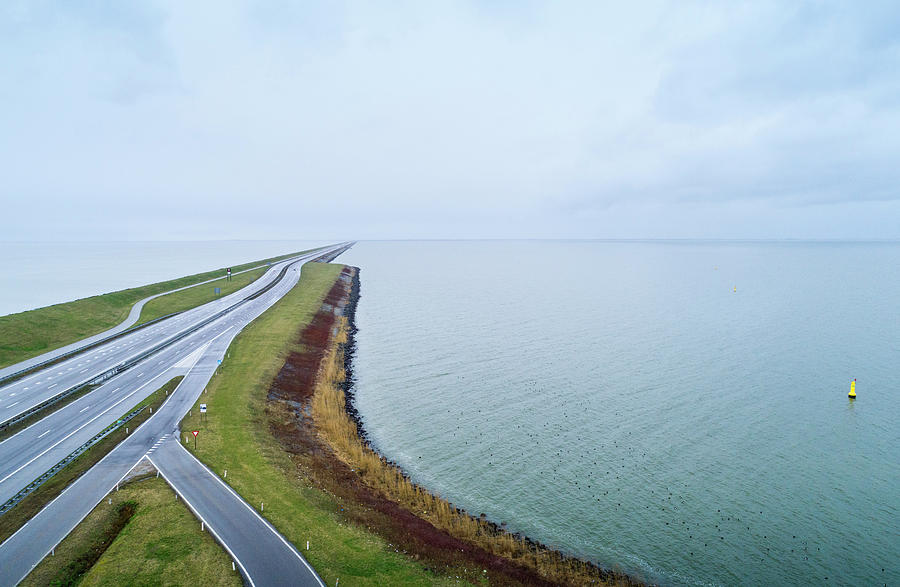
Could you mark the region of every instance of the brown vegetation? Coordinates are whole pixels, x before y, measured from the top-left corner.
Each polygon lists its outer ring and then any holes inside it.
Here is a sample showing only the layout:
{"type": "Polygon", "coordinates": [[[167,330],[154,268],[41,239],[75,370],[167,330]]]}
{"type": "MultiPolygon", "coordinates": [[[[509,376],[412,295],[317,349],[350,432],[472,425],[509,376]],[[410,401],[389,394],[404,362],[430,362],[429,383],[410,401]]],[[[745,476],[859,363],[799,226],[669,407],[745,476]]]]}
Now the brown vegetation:
{"type": "Polygon", "coordinates": [[[352,326],[342,312],[350,300],[355,269],[345,267],[339,279],[330,291],[322,308],[301,334],[301,352],[291,353],[270,389],[268,409],[272,431],[291,454],[301,475],[337,498],[347,519],[377,532],[400,550],[442,572],[454,572],[474,582],[486,578],[496,584],[602,584],[629,585],[637,583],[626,576],[601,569],[590,563],[566,556],[523,537],[511,533],[482,518],[475,518],[410,481],[399,468],[376,453],[362,440],[357,423],[348,413],[347,400],[343,388],[346,377],[345,352],[352,326]]]}

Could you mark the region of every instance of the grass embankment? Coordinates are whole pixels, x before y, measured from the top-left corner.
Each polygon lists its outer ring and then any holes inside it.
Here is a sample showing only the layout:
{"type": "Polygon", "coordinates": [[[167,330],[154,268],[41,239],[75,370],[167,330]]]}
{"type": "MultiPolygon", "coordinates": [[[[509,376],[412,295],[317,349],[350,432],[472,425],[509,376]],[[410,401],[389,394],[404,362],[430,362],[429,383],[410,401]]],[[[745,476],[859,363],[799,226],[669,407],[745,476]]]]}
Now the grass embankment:
{"type": "MultiPolygon", "coordinates": [[[[199,416],[187,417],[182,423],[182,430],[201,430],[196,455],[221,476],[227,469],[227,482],[251,504],[258,508],[264,502],[264,515],[292,542],[298,546],[327,584],[370,585],[430,585],[456,583],[454,578],[437,576],[377,535],[355,525],[349,525],[341,513],[342,503],[332,495],[312,486],[306,478],[298,474],[296,465],[269,431],[266,413],[266,400],[269,386],[284,364],[288,354],[299,350],[296,343],[298,328],[310,321],[341,270],[341,265],[307,263],[303,267],[300,283],[275,305],[241,332],[230,345],[229,355],[210,384],[202,401],[208,404],[208,412],[202,424],[199,416]],[[311,549],[305,549],[307,539],[311,549]]],[[[186,446],[193,451],[193,442],[186,446]]]]}
{"type": "MultiPolygon", "coordinates": [[[[133,431],[152,415],[149,409],[144,409],[128,422],[126,426],[118,428],[72,461],[11,509],[0,517],[0,544],[67,488],[74,481],[98,462],[127,437],[126,430],[133,431]]],[[[180,376],[171,380],[140,403],[137,407],[147,406],[155,412],[184,378],[180,376]]]]}
{"type": "Polygon", "coordinates": [[[342,460],[361,476],[366,485],[377,490],[405,508],[456,538],[477,546],[485,551],[534,570],[541,577],[550,582],[571,585],[595,584],[610,585],[630,585],[636,583],[626,576],[602,570],[589,563],[563,555],[559,552],[512,534],[483,519],[473,517],[410,481],[399,468],[388,462],[360,439],[356,423],[348,415],[345,395],[341,385],[345,379],[345,364],[341,345],[347,342],[349,327],[347,319],[341,316],[338,323],[338,331],[326,353],[321,365],[312,402],[313,418],[317,428],[342,460]]]}
{"type": "Polygon", "coordinates": [[[263,267],[248,272],[234,275],[230,281],[225,278],[212,282],[196,286],[153,299],[143,306],[139,319],[135,326],[166,315],[187,310],[196,307],[232,293],[248,285],[260,277],[267,271],[268,267],[263,267]],[[214,294],[215,288],[220,288],[221,294],[214,294]]]}
{"type": "Polygon", "coordinates": [[[56,549],[55,556],[47,556],[21,584],[25,586],[50,585],[156,585],[169,584],[192,585],[242,585],[240,574],[231,569],[231,559],[207,532],[202,532],[199,524],[181,500],[177,500],[174,493],[162,479],[152,478],[129,483],[109,495],[112,504],[105,498],[56,549]]]}
{"type": "MultiPolygon", "coordinates": [[[[0,367],[5,367],[104,331],[122,322],[128,315],[132,306],[138,301],[149,296],[222,276],[223,268],[153,284],[90,297],[15,314],[0,317],[0,367]]],[[[233,273],[300,254],[293,253],[231,267],[233,273]]]]}

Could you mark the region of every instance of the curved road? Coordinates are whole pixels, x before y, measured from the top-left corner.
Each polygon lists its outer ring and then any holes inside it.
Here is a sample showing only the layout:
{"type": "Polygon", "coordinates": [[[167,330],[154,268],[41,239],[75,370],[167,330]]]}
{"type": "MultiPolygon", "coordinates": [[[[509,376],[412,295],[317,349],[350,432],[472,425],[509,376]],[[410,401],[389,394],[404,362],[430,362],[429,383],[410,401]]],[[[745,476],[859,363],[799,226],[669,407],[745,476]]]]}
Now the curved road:
{"type": "MultiPolygon", "coordinates": [[[[62,356],[99,342],[125,331],[137,322],[145,304],[154,299],[173,293],[222,279],[222,277],[217,277],[212,279],[149,296],[135,303],[125,320],[119,324],[107,330],[75,342],[9,366],[0,369],[0,381],[8,377],[55,359],[62,356]]],[[[256,270],[267,265],[260,265],[233,274],[234,275],[256,270]]],[[[322,249],[312,249],[311,253],[322,249]]]]}
{"type": "Polygon", "coordinates": [[[214,301],[186,311],[148,327],[131,332],[0,387],[0,426],[18,418],[65,391],[92,381],[111,376],[130,367],[131,362],[157,347],[170,344],[195,328],[274,282],[283,268],[298,260],[310,259],[322,253],[317,251],[274,264],[265,274],[245,288],[214,301]]]}
{"type": "MultiPolygon", "coordinates": [[[[281,269],[291,266],[271,289],[237,307],[148,358],[73,403],[0,443],[0,497],[18,490],[48,468],[175,375],[186,374],[185,378],[161,409],[100,462],[0,546],[0,584],[14,584],[21,580],[104,496],[139,461],[148,455],[174,488],[185,497],[196,514],[202,517],[238,563],[246,580],[252,585],[279,585],[283,584],[322,585],[319,579],[293,546],[220,480],[178,446],[178,422],[199,397],[232,340],[240,330],[281,298],[299,279],[299,260],[280,263],[281,269]]],[[[342,245],[333,249],[337,255],[347,249],[342,245]]]]}

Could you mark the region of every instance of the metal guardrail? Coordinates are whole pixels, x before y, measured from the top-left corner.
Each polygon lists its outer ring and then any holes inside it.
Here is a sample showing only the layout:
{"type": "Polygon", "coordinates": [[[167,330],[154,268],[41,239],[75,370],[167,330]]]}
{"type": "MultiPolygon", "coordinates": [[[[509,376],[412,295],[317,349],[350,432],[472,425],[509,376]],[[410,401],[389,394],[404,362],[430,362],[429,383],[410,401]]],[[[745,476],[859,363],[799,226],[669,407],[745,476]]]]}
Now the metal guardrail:
{"type": "MultiPolygon", "coordinates": [[[[257,298],[274,287],[284,276],[289,268],[300,260],[285,265],[275,280],[263,289],[240,301],[212,317],[182,333],[178,337],[165,342],[141,355],[113,368],[88,382],[72,388],[19,417],[2,424],[0,428],[16,422],[40,409],[44,408],[87,385],[91,385],[108,378],[144,359],[151,354],[177,341],[250,300],[257,298]]],[[[6,513],[58,472],[91,447],[116,430],[120,428],[144,410],[148,406],[142,406],[131,411],[127,415],[106,427],[80,446],[41,475],[0,506],[0,515],[6,513]]],[[[330,262],[351,247],[355,243],[350,243],[345,246],[309,260],[309,262],[330,262]]]]}
{"type": "Polygon", "coordinates": [[[154,319],[114,334],[79,348],[69,351],[58,356],[44,361],[0,378],[0,386],[10,383],[30,373],[65,360],[71,357],[126,335],[134,332],[181,313],[182,312],[175,312],[154,319]]]}
{"type": "Polygon", "coordinates": [[[98,433],[37,478],[0,506],[0,515],[2,515],[11,509],[31,493],[43,484],[60,470],[66,466],[92,446],[131,420],[148,406],[143,406],[133,410],[127,415],[108,426],[98,433]]]}
{"type": "MultiPolygon", "coordinates": [[[[303,259],[297,259],[287,264],[273,281],[259,290],[215,314],[140,354],[114,366],[100,374],[90,380],[63,390],[58,394],[4,422],[0,423],[0,430],[23,420],[36,413],[45,409],[88,385],[99,383],[124,371],[154,354],[175,343],[234,310],[245,303],[262,295],[271,289],[281,281],[289,268],[303,259]]],[[[308,262],[319,262],[323,259],[332,259],[349,248],[352,243],[339,249],[327,252],[308,260],[308,262]]]]}
{"type": "MultiPolygon", "coordinates": [[[[149,326],[166,319],[182,313],[183,312],[174,312],[129,328],[84,346],[72,350],[50,359],[41,362],[5,376],[0,377],[0,387],[14,381],[29,373],[33,372],[62,361],[81,353],[92,349],[111,341],[149,326]]],[[[261,265],[250,270],[258,269],[266,265],[261,265]]]]}

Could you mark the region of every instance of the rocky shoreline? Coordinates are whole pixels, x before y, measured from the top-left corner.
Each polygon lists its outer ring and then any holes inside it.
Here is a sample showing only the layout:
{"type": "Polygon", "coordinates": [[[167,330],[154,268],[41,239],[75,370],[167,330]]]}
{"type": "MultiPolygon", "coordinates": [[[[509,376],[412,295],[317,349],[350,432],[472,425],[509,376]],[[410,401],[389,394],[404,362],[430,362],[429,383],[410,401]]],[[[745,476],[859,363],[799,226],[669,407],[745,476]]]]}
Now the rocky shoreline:
{"type": "MultiPolygon", "coordinates": [[[[568,556],[522,536],[514,535],[482,516],[476,518],[428,493],[428,503],[438,504],[450,517],[477,527],[481,546],[457,537],[423,517],[415,514],[382,489],[375,488],[365,481],[366,466],[348,464],[348,456],[330,441],[314,416],[313,402],[326,354],[334,352],[343,370],[334,381],[343,401],[342,411],[355,427],[354,436],[363,448],[378,454],[367,440],[364,427],[354,404],[353,357],[355,353],[355,312],[360,296],[359,269],[345,267],[317,314],[300,335],[302,352],[291,353],[270,388],[267,405],[271,431],[292,457],[300,473],[321,489],[333,495],[341,505],[340,512],[348,521],[362,526],[380,535],[399,551],[420,561],[440,574],[454,574],[474,583],[487,578],[494,584],[551,585],[569,583],[631,585],[642,584],[635,579],[568,556]],[[493,540],[503,547],[485,549],[493,540]],[[506,552],[510,544],[515,545],[506,557],[495,551],[506,552]],[[293,418],[285,419],[285,411],[292,412],[293,418]]],[[[420,494],[427,491],[412,484],[399,466],[380,457],[381,467],[400,477],[399,482],[420,494]]]]}

